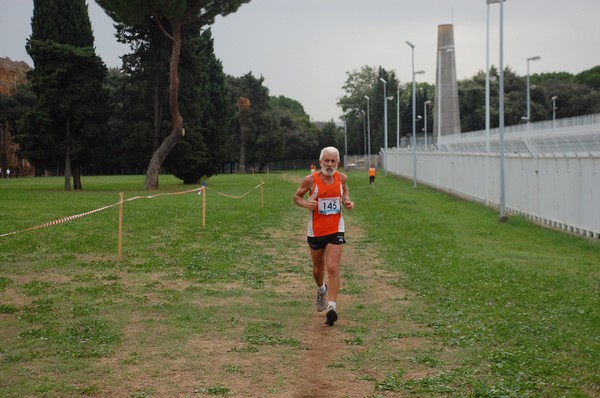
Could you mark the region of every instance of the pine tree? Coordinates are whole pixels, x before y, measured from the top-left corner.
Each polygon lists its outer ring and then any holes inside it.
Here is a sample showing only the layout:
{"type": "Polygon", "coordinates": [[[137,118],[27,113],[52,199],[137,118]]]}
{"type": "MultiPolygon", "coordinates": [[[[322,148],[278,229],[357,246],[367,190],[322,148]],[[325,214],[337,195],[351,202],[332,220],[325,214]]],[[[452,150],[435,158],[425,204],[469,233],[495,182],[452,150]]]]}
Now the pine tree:
{"type": "Polygon", "coordinates": [[[178,70],[184,37],[182,29],[186,26],[194,26],[199,30],[203,27],[212,24],[218,15],[225,16],[234,12],[244,3],[248,3],[250,0],[130,0],[126,1],[118,0],[96,0],[116,22],[121,23],[134,27],[142,24],[151,17],[163,33],[172,42],[169,76],[169,101],[172,127],[171,132],[162,142],[153,155],[148,166],[145,188],[149,190],[158,188],[158,175],[164,161],[184,135],[184,124],[179,101],[179,81],[178,70]]]}
{"type": "MultiPolygon", "coordinates": [[[[36,146],[51,144],[56,152],[46,155],[53,160],[58,156],[64,158],[65,191],[71,189],[71,176],[73,176],[75,189],[81,189],[80,166],[86,151],[86,142],[94,135],[93,122],[102,113],[97,106],[102,103],[101,92],[101,85],[106,73],[106,67],[100,58],[95,54],[93,34],[85,0],[34,0],[34,10],[31,23],[32,33],[27,43],[27,50],[34,63],[34,70],[29,73],[32,87],[38,98],[38,106],[28,117],[27,129],[22,144],[25,152],[38,152],[36,146]]],[[[39,164],[47,164],[47,159],[40,159],[39,164]]]]}

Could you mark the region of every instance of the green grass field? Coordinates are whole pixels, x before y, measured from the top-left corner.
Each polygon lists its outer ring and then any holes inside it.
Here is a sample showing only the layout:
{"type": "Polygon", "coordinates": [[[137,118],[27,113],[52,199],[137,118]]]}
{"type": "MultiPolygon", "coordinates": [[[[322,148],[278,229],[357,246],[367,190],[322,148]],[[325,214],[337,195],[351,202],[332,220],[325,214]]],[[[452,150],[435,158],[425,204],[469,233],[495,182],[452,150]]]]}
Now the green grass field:
{"type": "MultiPolygon", "coordinates": [[[[118,206],[58,225],[0,237],[0,397],[195,397],[200,396],[281,397],[327,396],[344,397],[600,397],[600,242],[537,226],[521,217],[511,216],[506,224],[497,223],[497,211],[392,177],[378,176],[376,189],[370,189],[366,173],[349,173],[349,184],[356,209],[345,216],[349,227],[342,265],[341,322],[327,329],[312,309],[314,289],[305,237],[306,212],[293,204],[291,199],[303,173],[260,174],[211,177],[206,202],[206,226],[202,228],[202,196],[195,193],[129,201],[124,205],[123,260],[117,261],[118,206]],[[257,186],[264,179],[264,208],[257,186]],[[241,200],[221,196],[219,192],[234,196],[250,193],[241,200]]],[[[127,198],[156,194],[143,191],[143,176],[83,177],[83,192],[64,192],[62,178],[0,179],[0,236],[119,202],[119,191],[127,198]]],[[[192,189],[170,176],[161,176],[161,194],[192,189]]]]}

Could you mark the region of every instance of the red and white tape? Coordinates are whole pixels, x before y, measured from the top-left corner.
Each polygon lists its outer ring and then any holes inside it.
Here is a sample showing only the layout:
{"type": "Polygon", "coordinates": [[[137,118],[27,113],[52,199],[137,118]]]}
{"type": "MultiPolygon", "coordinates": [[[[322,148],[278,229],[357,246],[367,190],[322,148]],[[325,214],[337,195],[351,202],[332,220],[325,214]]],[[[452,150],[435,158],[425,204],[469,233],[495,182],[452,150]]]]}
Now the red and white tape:
{"type": "MultiPolygon", "coordinates": [[[[39,225],[27,228],[22,230],[10,232],[8,233],[0,234],[0,238],[3,237],[29,231],[43,228],[63,223],[87,216],[113,207],[121,204],[121,201],[96,209],[79,214],[65,217],[49,222],[39,225]]],[[[136,196],[122,201],[127,202],[139,199],[150,199],[155,198],[160,196],[185,194],[200,191],[203,189],[202,187],[191,190],[171,193],[163,193],[154,195],[146,196],[136,196]]]]}

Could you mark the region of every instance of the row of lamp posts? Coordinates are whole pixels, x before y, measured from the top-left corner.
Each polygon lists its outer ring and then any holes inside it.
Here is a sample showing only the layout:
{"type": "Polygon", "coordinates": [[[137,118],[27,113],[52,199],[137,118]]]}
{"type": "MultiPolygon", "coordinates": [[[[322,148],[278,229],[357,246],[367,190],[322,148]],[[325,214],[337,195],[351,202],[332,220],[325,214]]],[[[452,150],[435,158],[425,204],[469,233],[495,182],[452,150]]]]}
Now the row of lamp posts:
{"type": "MultiPolygon", "coordinates": [[[[424,74],[424,70],[414,71],[414,44],[409,41],[405,41],[412,48],[412,113],[412,124],[413,136],[412,140],[413,160],[413,187],[416,187],[416,124],[417,120],[416,109],[416,87],[415,76],[419,74],[424,74]]],[[[387,106],[387,101],[393,99],[393,96],[387,96],[387,81],[381,77],[380,80],[383,84],[384,112],[384,172],[387,176],[387,161],[388,139],[387,106]]],[[[364,97],[367,101],[367,109],[368,149],[367,156],[369,165],[371,164],[370,155],[370,98],[366,94],[364,97]]],[[[397,133],[396,142],[399,147],[400,144],[400,112],[399,108],[400,98],[400,89],[398,86],[397,99],[397,133]]],[[[427,107],[432,101],[425,101],[424,106],[424,122],[425,144],[427,147],[427,107]]],[[[439,118],[438,116],[438,137],[439,135],[439,118]]]]}
{"type": "MultiPolygon", "coordinates": [[[[500,210],[499,219],[502,223],[507,219],[505,205],[504,148],[504,78],[503,55],[503,3],[507,0],[486,0],[487,6],[486,66],[485,101],[486,151],[489,155],[490,110],[489,87],[490,82],[489,69],[489,4],[500,4],[500,12],[499,87],[499,129],[500,169],[500,210]]],[[[414,70],[414,52],[415,46],[411,41],[406,41],[407,45],[411,47],[412,75],[412,142],[413,166],[413,188],[417,187],[416,144],[416,124],[417,120],[416,109],[416,87],[415,76],[426,72],[414,70]]],[[[438,72],[436,108],[437,112],[437,139],[441,137],[441,61],[443,52],[450,52],[454,50],[453,44],[438,48],[438,72]]],[[[387,176],[387,158],[388,142],[387,119],[387,101],[394,98],[387,96],[387,81],[381,77],[380,81],[383,83],[384,113],[384,171],[387,176]]],[[[531,118],[530,109],[530,103],[529,62],[540,60],[539,55],[527,59],[527,115],[523,118],[529,123],[531,118]]],[[[365,150],[368,155],[368,164],[371,165],[370,152],[370,97],[364,96],[367,101],[367,134],[368,146],[365,150]]],[[[400,90],[398,86],[397,99],[397,146],[400,142],[400,113],[399,109],[400,97],[400,90]]],[[[427,107],[432,101],[426,101],[424,107],[424,117],[425,145],[427,145],[427,107]]],[[[555,123],[556,101],[557,97],[553,95],[553,126],[555,123]]]]}

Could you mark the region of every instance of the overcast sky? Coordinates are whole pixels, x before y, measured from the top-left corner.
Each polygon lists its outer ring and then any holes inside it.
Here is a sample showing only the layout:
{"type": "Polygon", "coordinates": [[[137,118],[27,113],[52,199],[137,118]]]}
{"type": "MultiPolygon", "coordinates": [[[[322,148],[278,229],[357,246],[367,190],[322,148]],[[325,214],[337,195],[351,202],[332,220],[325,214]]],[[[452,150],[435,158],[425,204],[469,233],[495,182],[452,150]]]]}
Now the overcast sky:
{"type": "MultiPolygon", "coordinates": [[[[411,81],[411,50],[405,40],[415,43],[415,70],[424,70],[426,74],[417,76],[418,81],[435,82],[437,31],[438,24],[454,24],[456,66],[458,79],[469,78],[486,67],[486,0],[253,0],[240,8],[237,13],[217,19],[213,28],[216,56],[222,60],[225,72],[236,77],[251,72],[257,77],[263,76],[271,95],[283,95],[299,101],[314,121],[338,120],[342,110],[335,104],[344,93],[342,88],[348,73],[367,65],[393,70],[403,84],[411,81]]],[[[530,73],[566,71],[574,74],[600,65],[600,0],[509,0],[504,3],[504,64],[522,76],[527,74],[527,57],[540,56],[541,60],[530,63],[530,73]]],[[[30,24],[34,0],[0,0],[0,56],[32,63],[24,48],[31,31],[30,24]]],[[[120,57],[128,48],[116,42],[112,22],[94,2],[89,0],[89,6],[97,53],[109,67],[120,67],[120,57]]],[[[499,65],[500,5],[489,5],[490,17],[490,65],[499,65]]]]}

